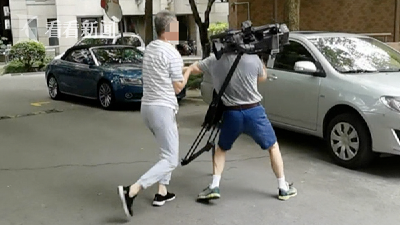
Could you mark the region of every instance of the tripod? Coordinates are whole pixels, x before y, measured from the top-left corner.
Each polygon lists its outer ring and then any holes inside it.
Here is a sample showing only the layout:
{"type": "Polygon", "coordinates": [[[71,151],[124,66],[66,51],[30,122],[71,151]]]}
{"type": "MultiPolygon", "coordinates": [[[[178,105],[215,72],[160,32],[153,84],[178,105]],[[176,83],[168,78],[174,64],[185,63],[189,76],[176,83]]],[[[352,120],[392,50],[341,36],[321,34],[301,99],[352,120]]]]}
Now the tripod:
{"type": "Polygon", "coordinates": [[[220,128],[224,107],[222,100],[222,96],[230,81],[237,67],[244,52],[240,51],[237,55],[233,64],[230,69],[218,94],[214,97],[212,102],[211,102],[202,125],[202,128],[188,152],[181,162],[181,165],[184,166],[188,164],[206,151],[215,150],[215,140],[220,130],[220,128]],[[211,129],[211,133],[209,137],[205,146],[196,152],[197,147],[201,142],[205,135],[211,129]]]}

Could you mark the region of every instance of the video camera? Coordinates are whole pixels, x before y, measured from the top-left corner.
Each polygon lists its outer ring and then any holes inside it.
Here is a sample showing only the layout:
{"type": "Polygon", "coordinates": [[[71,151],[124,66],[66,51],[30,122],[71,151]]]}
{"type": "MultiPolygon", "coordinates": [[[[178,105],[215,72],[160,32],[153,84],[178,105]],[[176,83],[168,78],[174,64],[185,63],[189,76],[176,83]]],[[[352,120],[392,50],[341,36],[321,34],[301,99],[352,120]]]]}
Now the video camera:
{"type": "Polygon", "coordinates": [[[289,30],[286,24],[268,24],[263,26],[253,27],[251,21],[244,21],[241,30],[237,30],[227,31],[210,37],[212,44],[212,49],[217,59],[220,59],[223,54],[231,52],[249,54],[258,54],[262,53],[272,55],[277,53],[282,49],[284,45],[289,44],[289,30]]]}
{"type": "Polygon", "coordinates": [[[183,166],[188,164],[203,153],[212,149],[215,150],[215,140],[219,132],[219,125],[221,121],[224,109],[224,105],[221,99],[224,92],[229,83],[232,76],[243,54],[269,55],[273,57],[283,49],[283,46],[289,44],[289,28],[284,24],[270,24],[253,28],[251,21],[246,21],[242,23],[242,29],[240,30],[227,31],[223,33],[211,36],[212,48],[216,58],[218,60],[226,53],[232,53],[236,54],[236,58],[232,65],[222,86],[218,93],[215,96],[209,107],[202,126],[202,129],[184,159],[182,159],[181,164],[183,166]],[[206,132],[212,129],[211,133],[206,144],[203,148],[196,152],[195,151],[206,133],[206,132]]]}

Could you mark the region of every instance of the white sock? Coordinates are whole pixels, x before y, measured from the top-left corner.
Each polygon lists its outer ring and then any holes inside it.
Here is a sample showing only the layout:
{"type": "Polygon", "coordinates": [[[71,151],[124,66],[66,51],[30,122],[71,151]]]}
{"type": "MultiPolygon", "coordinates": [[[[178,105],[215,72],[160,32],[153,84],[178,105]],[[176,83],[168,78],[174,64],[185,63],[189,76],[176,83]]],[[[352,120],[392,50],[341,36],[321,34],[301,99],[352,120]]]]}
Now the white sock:
{"type": "Polygon", "coordinates": [[[283,191],[288,191],[289,189],[289,188],[285,179],[285,177],[281,177],[283,178],[278,178],[278,188],[285,190],[283,191]]]}
{"type": "Polygon", "coordinates": [[[213,180],[211,186],[210,184],[210,188],[212,188],[219,187],[221,176],[219,175],[213,175],[213,180]]]}

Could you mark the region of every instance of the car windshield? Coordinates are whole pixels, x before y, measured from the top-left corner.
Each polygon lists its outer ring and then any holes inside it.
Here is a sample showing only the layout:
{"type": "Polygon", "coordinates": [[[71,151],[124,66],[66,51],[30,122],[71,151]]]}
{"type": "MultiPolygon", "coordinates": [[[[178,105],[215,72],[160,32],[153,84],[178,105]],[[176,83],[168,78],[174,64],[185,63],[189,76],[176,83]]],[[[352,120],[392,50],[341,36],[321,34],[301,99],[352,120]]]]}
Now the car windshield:
{"type": "Polygon", "coordinates": [[[345,73],[361,73],[384,72],[395,72],[400,71],[400,53],[392,49],[383,43],[375,39],[367,37],[318,37],[310,40],[318,49],[338,72],[345,73]]]}
{"type": "Polygon", "coordinates": [[[96,45],[109,44],[113,44],[113,39],[111,38],[84,38],[86,39],[82,39],[82,41],[77,44],[79,45],[96,45]]]}
{"type": "Polygon", "coordinates": [[[100,66],[101,65],[122,64],[135,64],[140,66],[142,62],[143,58],[143,53],[135,48],[125,47],[93,47],[92,51],[96,58],[100,66]]]}

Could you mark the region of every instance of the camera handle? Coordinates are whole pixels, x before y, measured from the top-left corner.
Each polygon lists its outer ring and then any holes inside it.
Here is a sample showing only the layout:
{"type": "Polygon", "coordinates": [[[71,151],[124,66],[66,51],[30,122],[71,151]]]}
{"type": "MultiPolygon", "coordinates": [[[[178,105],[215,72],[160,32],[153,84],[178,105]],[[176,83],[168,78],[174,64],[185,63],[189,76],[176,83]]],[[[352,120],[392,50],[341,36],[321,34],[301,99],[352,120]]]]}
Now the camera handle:
{"type": "Polygon", "coordinates": [[[186,155],[181,161],[181,165],[184,166],[188,164],[195,159],[205,152],[212,149],[214,154],[215,148],[215,140],[220,130],[219,126],[222,118],[222,114],[221,110],[224,108],[219,104],[223,104],[221,100],[222,96],[230,81],[239,63],[244,52],[239,52],[236,57],[234,62],[229,71],[219,92],[213,99],[209,107],[203,123],[202,128],[200,132],[186,155]],[[195,151],[201,142],[205,135],[212,127],[211,133],[205,146],[196,152],[195,151]]]}

